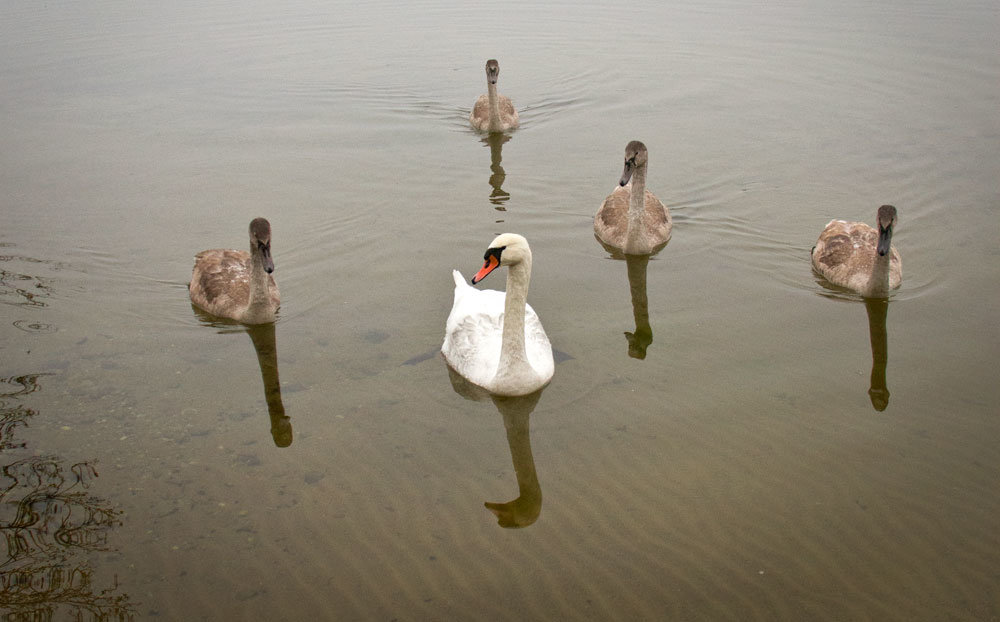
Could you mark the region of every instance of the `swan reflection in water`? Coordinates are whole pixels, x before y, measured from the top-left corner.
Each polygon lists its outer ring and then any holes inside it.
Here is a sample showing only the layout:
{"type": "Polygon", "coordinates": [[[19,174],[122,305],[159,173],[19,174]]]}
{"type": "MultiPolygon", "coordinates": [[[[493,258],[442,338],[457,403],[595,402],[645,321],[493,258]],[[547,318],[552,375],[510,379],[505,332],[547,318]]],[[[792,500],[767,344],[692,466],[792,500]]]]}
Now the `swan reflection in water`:
{"type": "MultiPolygon", "coordinates": [[[[888,298],[864,298],[868,320],[872,361],[868,394],[873,408],[880,412],[886,410],[889,402],[890,393],[887,387],[886,374],[888,356],[887,351],[887,314],[889,303],[888,298]]],[[[842,293],[847,289],[831,287],[826,281],[817,278],[817,283],[827,291],[820,293],[825,297],[841,301],[856,300],[856,298],[846,299],[842,293]]]]}
{"type": "Polygon", "coordinates": [[[887,355],[887,335],[886,322],[889,300],[884,298],[868,298],[865,302],[868,317],[871,348],[872,352],[872,367],[870,377],[870,387],[868,392],[873,407],[880,412],[887,408],[890,394],[887,388],[886,379],[887,355]]]}
{"type": "Polygon", "coordinates": [[[256,351],[265,391],[265,396],[271,424],[270,430],[274,442],[277,447],[287,447],[291,445],[293,438],[291,422],[289,417],[285,415],[284,407],[282,402],[277,361],[275,330],[274,323],[259,325],[247,326],[247,330],[256,351]]]}
{"type": "Polygon", "coordinates": [[[503,396],[493,395],[467,380],[446,364],[454,391],[468,400],[481,401],[490,398],[503,418],[509,448],[518,485],[518,498],[505,502],[485,502],[484,506],[496,516],[500,526],[506,528],[517,528],[526,527],[534,523],[540,515],[542,503],[542,494],[530,446],[530,418],[545,388],[523,396],[503,396]]]}
{"type": "Polygon", "coordinates": [[[275,328],[275,323],[245,325],[234,322],[225,321],[206,313],[192,304],[195,314],[206,324],[222,329],[222,332],[247,332],[255,348],[262,378],[270,421],[270,430],[275,446],[281,448],[291,446],[293,439],[292,426],[289,418],[286,414],[282,401],[278,370],[275,328]]]}
{"type": "Polygon", "coordinates": [[[649,309],[647,291],[647,271],[650,255],[625,255],[602,243],[605,249],[616,259],[624,259],[626,262],[635,326],[634,332],[624,331],[627,342],[627,352],[630,357],[642,360],[646,357],[648,348],[654,340],[649,319],[649,309]]]}
{"type": "Polygon", "coordinates": [[[648,346],[652,343],[653,339],[649,318],[646,279],[649,256],[645,255],[625,255],[635,324],[635,332],[624,332],[628,343],[628,356],[641,360],[645,358],[648,346]]]}
{"type": "Polygon", "coordinates": [[[505,171],[501,164],[502,160],[502,145],[510,140],[510,136],[502,133],[492,133],[481,139],[482,143],[489,146],[491,158],[489,182],[492,188],[489,199],[498,211],[505,211],[505,204],[510,198],[510,194],[502,188],[505,178],[505,171]]]}

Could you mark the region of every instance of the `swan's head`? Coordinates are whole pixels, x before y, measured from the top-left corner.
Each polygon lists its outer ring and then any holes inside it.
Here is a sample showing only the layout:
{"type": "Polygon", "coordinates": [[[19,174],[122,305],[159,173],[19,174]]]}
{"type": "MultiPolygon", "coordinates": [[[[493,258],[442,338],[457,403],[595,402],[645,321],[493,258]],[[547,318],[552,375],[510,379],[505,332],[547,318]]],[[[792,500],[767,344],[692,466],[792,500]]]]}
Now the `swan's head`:
{"type": "Polygon", "coordinates": [[[887,407],[889,402],[890,394],[887,388],[878,389],[878,388],[873,387],[869,389],[868,395],[869,394],[871,403],[874,409],[879,412],[883,412],[887,407]]]}
{"type": "Polygon", "coordinates": [[[271,230],[269,221],[264,218],[256,218],[250,223],[249,230],[251,251],[251,255],[260,255],[263,261],[264,267],[267,273],[273,273],[274,267],[270,246],[271,240],[271,230]]]}
{"type": "Polygon", "coordinates": [[[892,235],[897,218],[897,211],[895,207],[891,205],[884,205],[879,208],[877,215],[878,240],[877,245],[877,251],[879,256],[885,256],[890,252],[892,235]]]}
{"type": "Polygon", "coordinates": [[[506,233],[498,236],[493,240],[484,255],[484,265],[470,281],[474,284],[479,282],[495,269],[501,266],[512,266],[531,259],[531,252],[526,239],[520,235],[512,233],[506,233]]]}
{"type": "Polygon", "coordinates": [[[626,146],[625,153],[625,158],[624,171],[619,183],[623,186],[627,185],[634,171],[637,169],[645,166],[647,161],[647,150],[644,144],[639,141],[633,140],[626,146]]]}
{"type": "Polygon", "coordinates": [[[494,85],[496,84],[499,72],[499,65],[496,59],[491,59],[487,61],[485,68],[487,79],[489,83],[494,85]]]}

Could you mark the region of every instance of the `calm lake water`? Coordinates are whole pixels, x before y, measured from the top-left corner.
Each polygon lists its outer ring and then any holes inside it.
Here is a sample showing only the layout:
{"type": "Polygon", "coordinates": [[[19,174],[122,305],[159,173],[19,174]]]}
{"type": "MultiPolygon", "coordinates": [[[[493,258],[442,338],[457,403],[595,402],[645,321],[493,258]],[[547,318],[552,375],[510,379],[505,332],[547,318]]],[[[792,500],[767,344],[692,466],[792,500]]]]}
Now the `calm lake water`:
{"type": "MultiPolygon", "coordinates": [[[[0,523],[4,538],[0,609],[9,619],[342,620],[661,619],[1000,620],[1000,384],[1000,252],[1000,9],[994,0],[747,3],[733,1],[474,5],[466,2],[85,2],[8,0],[0,5],[0,523]],[[454,389],[439,350],[452,297],[452,267],[471,276],[493,236],[506,230],[524,234],[535,252],[530,300],[560,355],[553,381],[541,394],[512,400],[470,400],[454,389]],[[185,291],[194,253],[210,247],[248,248],[247,224],[256,215],[270,218],[282,309],[274,327],[248,331],[195,313],[185,291]],[[871,222],[883,202],[900,208],[895,244],[904,259],[903,285],[885,305],[829,289],[810,269],[809,250],[831,217],[871,222]],[[624,146],[636,138],[649,147],[648,187],[673,210],[674,239],[649,262],[612,259],[592,236],[592,217],[621,174],[624,146]],[[484,63],[493,56],[501,62],[499,88],[521,110],[521,129],[490,141],[468,128],[468,110],[485,88],[484,63]]],[[[480,286],[503,289],[503,273],[480,286]]]]}

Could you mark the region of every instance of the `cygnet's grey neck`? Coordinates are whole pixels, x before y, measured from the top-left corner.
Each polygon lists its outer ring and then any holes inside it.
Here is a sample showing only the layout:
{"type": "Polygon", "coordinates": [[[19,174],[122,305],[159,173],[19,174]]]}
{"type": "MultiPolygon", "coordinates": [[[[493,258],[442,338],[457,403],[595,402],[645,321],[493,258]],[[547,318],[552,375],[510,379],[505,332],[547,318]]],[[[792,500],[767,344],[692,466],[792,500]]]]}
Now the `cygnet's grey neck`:
{"type": "Polygon", "coordinates": [[[643,248],[646,235],[644,225],[646,164],[644,163],[635,167],[631,177],[631,187],[629,200],[628,221],[628,230],[623,252],[627,254],[637,254],[644,252],[643,248]]]}
{"type": "Polygon", "coordinates": [[[489,117],[489,131],[500,131],[503,129],[500,111],[499,96],[495,82],[487,80],[487,89],[489,117]]]}
{"type": "Polygon", "coordinates": [[[270,303],[269,280],[269,274],[266,269],[264,256],[261,250],[253,244],[251,244],[251,253],[250,296],[248,314],[253,314],[258,310],[269,310],[270,303]]]}
{"type": "Polygon", "coordinates": [[[884,297],[888,296],[889,288],[889,278],[891,254],[891,250],[884,255],[880,255],[875,251],[874,258],[871,274],[867,286],[867,296],[872,297],[884,297]]]}

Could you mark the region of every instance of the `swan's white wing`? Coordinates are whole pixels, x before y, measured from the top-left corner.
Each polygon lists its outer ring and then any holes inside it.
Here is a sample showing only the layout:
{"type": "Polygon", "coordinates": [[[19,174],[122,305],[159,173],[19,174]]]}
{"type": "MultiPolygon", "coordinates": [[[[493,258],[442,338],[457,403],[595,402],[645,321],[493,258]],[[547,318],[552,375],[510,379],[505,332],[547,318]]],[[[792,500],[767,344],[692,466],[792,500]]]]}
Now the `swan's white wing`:
{"type": "Polygon", "coordinates": [[[537,315],[530,305],[526,303],[525,324],[525,347],[527,358],[532,367],[546,383],[554,374],[554,362],[551,344],[537,315]]]}
{"type": "MultiPolygon", "coordinates": [[[[492,387],[498,369],[501,350],[505,296],[504,292],[493,290],[479,290],[468,285],[460,273],[454,270],[455,286],[454,302],[446,324],[446,333],[442,348],[442,352],[451,367],[470,382],[486,388],[492,387]]],[[[525,348],[528,361],[543,382],[548,382],[554,374],[554,360],[549,340],[536,313],[530,305],[525,306],[525,348]]]]}
{"type": "Polygon", "coordinates": [[[442,348],[444,356],[453,369],[475,384],[485,387],[495,377],[498,366],[502,341],[502,322],[505,294],[495,290],[478,290],[465,283],[460,273],[455,271],[455,294],[453,306],[446,323],[446,333],[442,348]]]}

